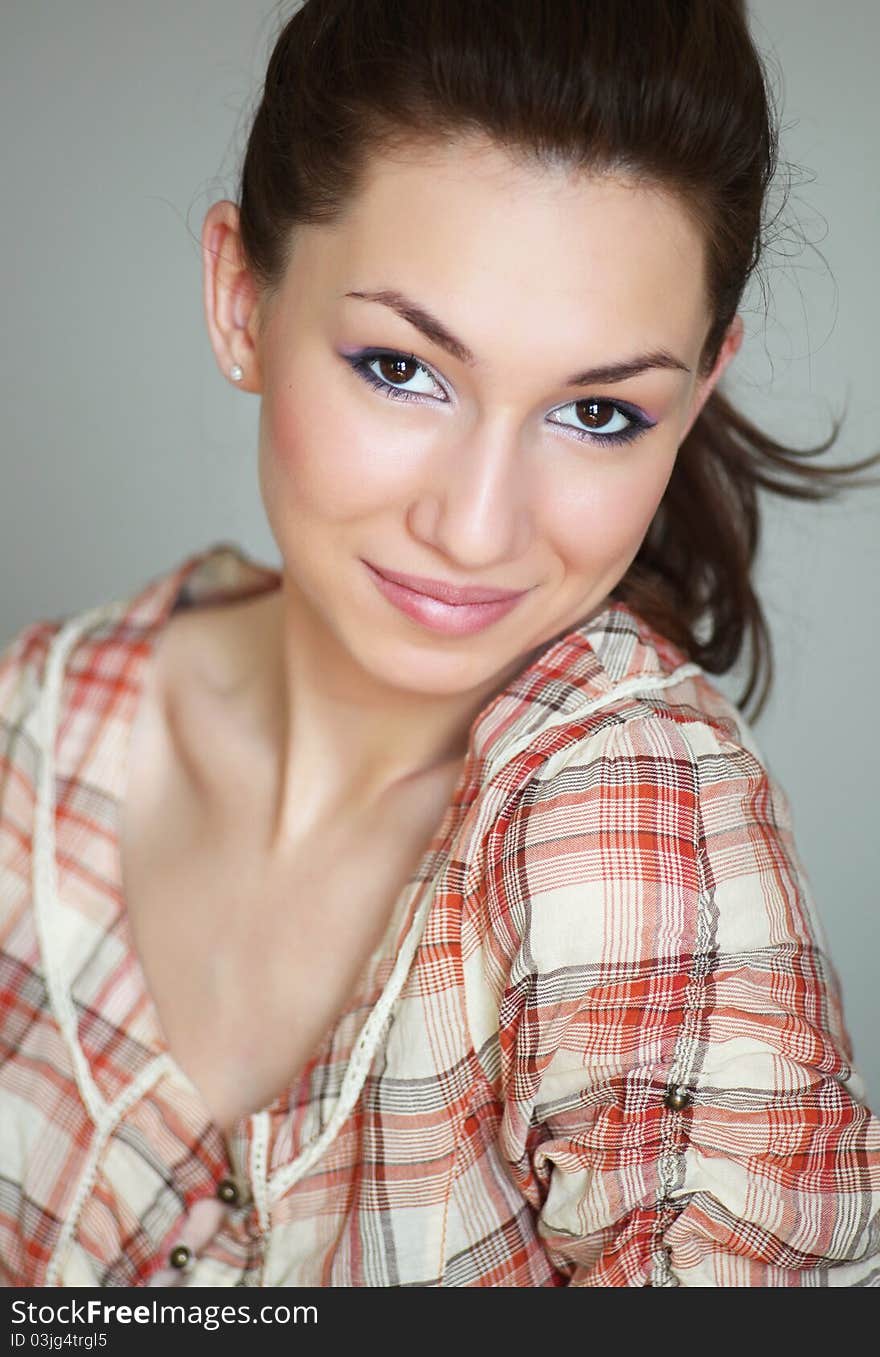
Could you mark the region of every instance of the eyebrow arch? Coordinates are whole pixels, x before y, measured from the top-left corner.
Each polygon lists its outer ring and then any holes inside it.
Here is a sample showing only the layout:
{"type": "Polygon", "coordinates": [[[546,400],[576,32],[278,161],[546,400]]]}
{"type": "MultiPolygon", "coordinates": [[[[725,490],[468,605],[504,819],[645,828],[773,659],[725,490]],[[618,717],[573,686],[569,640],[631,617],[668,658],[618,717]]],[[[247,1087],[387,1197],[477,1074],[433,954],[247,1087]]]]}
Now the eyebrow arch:
{"type": "MultiPolygon", "coordinates": [[[[396,289],[381,289],[374,291],[348,291],[343,296],[381,304],[389,308],[417,329],[431,341],[468,366],[475,366],[477,361],[471,349],[425,308],[396,289]]],[[[610,384],[622,381],[652,368],[660,368],[692,372],[684,363],[666,350],[660,349],[624,360],[579,371],[564,380],[563,385],[577,387],[595,384],[610,384]]]]}

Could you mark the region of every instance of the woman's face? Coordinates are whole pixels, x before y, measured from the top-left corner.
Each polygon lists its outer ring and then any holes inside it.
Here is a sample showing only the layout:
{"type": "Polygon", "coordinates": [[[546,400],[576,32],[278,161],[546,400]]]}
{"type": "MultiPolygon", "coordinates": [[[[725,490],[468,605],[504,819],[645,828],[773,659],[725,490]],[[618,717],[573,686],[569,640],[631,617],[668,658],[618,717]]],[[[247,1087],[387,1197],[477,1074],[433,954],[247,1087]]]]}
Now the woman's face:
{"type": "Polygon", "coordinates": [[[660,193],[619,180],[520,166],[486,143],[462,143],[403,159],[375,159],[362,190],[340,223],[300,229],[281,290],[274,296],[256,346],[244,360],[247,387],[262,396],[259,441],[260,488],[289,587],[374,680],[409,691],[452,696],[485,684],[536,647],[598,609],[634,559],[668,482],[680,443],[739,342],[739,323],[710,379],[699,381],[695,369],[708,328],[701,238],[678,204],[660,193]],[[388,571],[499,591],[524,591],[510,610],[484,626],[474,612],[437,608],[438,625],[396,607],[367,564],[388,571]],[[626,365],[631,375],[594,372],[626,365]]]}

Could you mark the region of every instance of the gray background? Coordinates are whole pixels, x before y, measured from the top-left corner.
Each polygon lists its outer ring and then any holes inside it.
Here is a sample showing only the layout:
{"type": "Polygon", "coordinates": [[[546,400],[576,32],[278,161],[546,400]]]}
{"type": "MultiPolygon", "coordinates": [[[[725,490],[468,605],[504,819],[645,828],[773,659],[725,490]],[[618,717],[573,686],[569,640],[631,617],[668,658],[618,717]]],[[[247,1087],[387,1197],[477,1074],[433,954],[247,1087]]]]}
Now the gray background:
{"type": "MultiPolygon", "coordinates": [[[[231,387],[217,371],[204,326],[198,241],[204,212],[215,198],[233,197],[239,156],[277,25],[293,6],[213,0],[3,0],[0,16],[0,107],[3,167],[0,230],[4,312],[0,392],[6,430],[0,452],[0,646],[22,625],[121,597],[213,541],[232,539],[263,560],[278,563],[258,494],[255,459],[258,400],[231,387]]],[[[877,356],[880,101],[877,91],[880,9],[875,0],[751,0],[752,32],[769,59],[782,112],[782,156],[799,166],[786,214],[789,229],[768,258],[769,315],[755,287],[746,306],[747,340],[725,389],[781,440],[804,446],[828,436],[831,413],[850,408],[833,460],[855,459],[880,446],[877,356]]],[[[775,640],[777,686],[755,732],[766,761],[790,797],[796,835],[844,986],[847,1017],[873,1108],[880,1109],[880,1053],[878,1049],[878,928],[877,719],[872,708],[879,659],[873,582],[878,579],[880,490],[862,489],[820,506],[769,501],[758,581],[775,640]]],[[[741,687],[735,674],[718,683],[733,698],[741,687]]]]}

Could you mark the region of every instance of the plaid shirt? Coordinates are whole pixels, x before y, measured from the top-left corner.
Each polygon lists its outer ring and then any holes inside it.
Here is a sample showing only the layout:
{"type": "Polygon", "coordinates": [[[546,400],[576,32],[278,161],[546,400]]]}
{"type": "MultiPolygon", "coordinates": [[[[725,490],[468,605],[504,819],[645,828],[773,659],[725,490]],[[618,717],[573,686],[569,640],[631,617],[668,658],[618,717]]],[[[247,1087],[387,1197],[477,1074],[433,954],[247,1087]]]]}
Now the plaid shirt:
{"type": "Polygon", "coordinates": [[[21,630],[0,659],[0,1280],[8,1286],[777,1286],[880,1285],[880,1132],[853,1067],[836,976],[792,835],[788,801],[763,764],[751,730],[700,669],[620,602],[543,648],[473,722],[461,782],[347,1008],[294,1084],[224,1138],[167,1047],[130,935],[121,890],[118,827],[128,737],[155,635],[175,608],[274,588],[279,577],[225,543],[193,556],[128,599],[21,630]]]}

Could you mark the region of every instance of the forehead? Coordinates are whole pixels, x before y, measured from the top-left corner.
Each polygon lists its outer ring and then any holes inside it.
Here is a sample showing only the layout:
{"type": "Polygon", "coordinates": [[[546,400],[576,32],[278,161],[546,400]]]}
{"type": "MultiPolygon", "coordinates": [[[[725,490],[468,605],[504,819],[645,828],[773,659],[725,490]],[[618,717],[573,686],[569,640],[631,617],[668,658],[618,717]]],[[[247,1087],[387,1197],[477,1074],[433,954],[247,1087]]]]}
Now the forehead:
{"type": "Polygon", "coordinates": [[[666,317],[665,335],[676,332],[684,343],[691,331],[705,329],[704,246],[696,224],[677,198],[660,188],[620,174],[600,175],[559,165],[539,166],[476,138],[371,156],[358,190],[337,223],[308,228],[293,254],[300,262],[298,286],[307,280],[338,295],[349,287],[395,286],[433,302],[441,313],[445,297],[475,310],[519,306],[524,316],[550,310],[563,326],[567,315],[595,314],[649,324],[666,317]]]}

